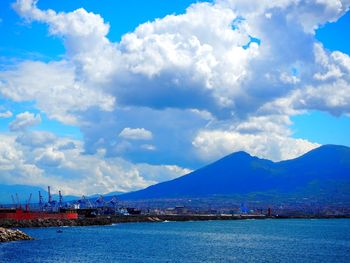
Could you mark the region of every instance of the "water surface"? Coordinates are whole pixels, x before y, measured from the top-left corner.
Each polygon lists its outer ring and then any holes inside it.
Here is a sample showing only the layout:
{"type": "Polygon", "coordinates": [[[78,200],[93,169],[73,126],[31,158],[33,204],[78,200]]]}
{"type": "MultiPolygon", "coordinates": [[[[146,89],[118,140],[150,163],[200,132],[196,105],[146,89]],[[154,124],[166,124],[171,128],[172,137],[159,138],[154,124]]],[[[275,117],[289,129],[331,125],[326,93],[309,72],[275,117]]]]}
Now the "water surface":
{"type": "Polygon", "coordinates": [[[231,221],[183,222],[153,223],[137,223],[119,224],[112,226],[25,229],[23,230],[37,240],[31,241],[25,241],[6,243],[0,243],[0,262],[103,262],[181,262],[185,263],[206,262],[350,262],[350,219],[305,220],[289,219],[287,220],[253,220],[231,221]],[[59,228],[64,233],[56,233],[59,228]]]}

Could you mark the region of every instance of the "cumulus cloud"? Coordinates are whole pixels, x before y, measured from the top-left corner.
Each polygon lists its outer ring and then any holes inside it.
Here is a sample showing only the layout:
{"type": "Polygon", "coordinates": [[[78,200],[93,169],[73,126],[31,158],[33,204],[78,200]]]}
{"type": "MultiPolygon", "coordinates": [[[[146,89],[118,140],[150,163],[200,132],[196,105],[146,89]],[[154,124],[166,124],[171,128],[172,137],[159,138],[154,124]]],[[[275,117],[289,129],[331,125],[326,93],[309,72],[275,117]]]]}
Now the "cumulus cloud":
{"type": "Polygon", "coordinates": [[[312,143],[303,139],[297,139],[281,135],[264,133],[260,134],[243,134],[233,131],[213,130],[215,131],[206,131],[200,132],[194,140],[193,145],[197,148],[199,156],[205,160],[211,160],[216,159],[236,151],[245,151],[255,156],[275,161],[277,161],[295,158],[315,148],[321,146],[317,143],[312,143]]]}
{"type": "Polygon", "coordinates": [[[32,126],[33,126],[37,125],[41,123],[41,118],[40,114],[35,114],[28,112],[24,112],[16,115],[16,119],[9,124],[9,129],[14,132],[18,131],[22,131],[32,126]]]}
{"type": "MultiPolygon", "coordinates": [[[[315,30],[326,23],[335,21],[347,11],[350,4],[349,0],[314,1],[278,0],[274,1],[218,0],[211,3],[197,3],[190,6],[184,14],[167,16],[139,25],[134,31],[124,35],[119,43],[113,43],[107,37],[110,25],[100,16],[80,8],[71,12],[60,12],[39,9],[34,0],[17,0],[13,8],[27,21],[37,21],[49,25],[49,34],[61,37],[67,51],[63,60],[52,62],[26,61],[0,71],[0,95],[17,102],[34,101],[35,107],[46,113],[48,117],[64,123],[78,125],[84,136],[84,146],[53,148],[48,155],[62,151],[66,158],[58,165],[61,175],[65,172],[77,177],[87,169],[94,171],[95,188],[110,189],[109,183],[117,181],[114,174],[124,174],[118,179],[126,181],[119,189],[129,189],[150,183],[136,167],[125,171],[116,160],[117,156],[141,163],[173,163],[182,166],[202,164],[237,150],[245,150],[255,155],[276,160],[292,158],[319,145],[309,141],[292,137],[290,116],[309,110],[323,110],[335,115],[350,114],[350,101],[349,56],[340,52],[328,52],[315,38],[315,30]],[[74,160],[84,168],[77,168],[68,160],[74,160]],[[96,159],[102,148],[105,156],[96,159]],[[83,151],[86,155],[80,155],[77,151],[83,151]],[[152,139],[152,144],[144,142],[152,139]],[[198,156],[199,162],[193,161],[198,156]]],[[[15,139],[17,144],[28,148],[30,139],[25,137],[33,136],[33,143],[37,148],[36,157],[45,156],[42,148],[47,149],[52,142],[48,139],[41,141],[31,134],[15,139]]],[[[43,171],[31,159],[33,172],[43,171]]],[[[51,166],[44,169],[55,169],[51,166]]]]}
{"type": "Polygon", "coordinates": [[[198,132],[192,143],[196,150],[197,155],[204,160],[208,160],[217,159],[232,152],[241,151],[245,151],[258,157],[277,161],[295,158],[315,148],[320,146],[320,144],[292,137],[292,131],[288,128],[292,123],[287,115],[263,115],[248,118],[245,122],[230,123],[225,129],[220,128],[204,129],[198,132]]]}
{"type": "Polygon", "coordinates": [[[48,115],[48,117],[55,119],[67,124],[76,124],[79,120],[78,113],[87,109],[95,106],[107,111],[112,109],[114,103],[114,99],[88,87],[83,81],[78,81],[74,71],[74,66],[70,63],[65,61],[45,63],[36,61],[25,61],[8,70],[0,72],[0,94],[16,102],[30,101],[34,101],[37,107],[48,115]]]}
{"type": "Polygon", "coordinates": [[[4,112],[0,112],[0,118],[9,118],[13,116],[13,113],[10,111],[6,111],[4,112]]]}
{"type": "Polygon", "coordinates": [[[93,154],[100,148],[106,149],[106,156],[110,157],[115,156],[122,156],[137,163],[144,162],[154,163],[163,164],[176,164],[187,167],[199,164],[192,154],[192,139],[197,132],[198,127],[205,127],[211,120],[209,114],[193,110],[168,109],[160,110],[142,107],[127,107],[129,108],[117,109],[112,112],[100,112],[92,111],[86,116],[87,122],[93,120],[94,126],[83,125],[81,129],[85,136],[85,149],[87,153],[93,154]],[[115,131],[122,131],[125,126],[132,127],[143,127],[147,130],[152,131],[152,141],[138,140],[127,140],[121,137],[117,136],[115,131]],[[118,118],[113,117],[118,115],[118,118]]]}
{"type": "Polygon", "coordinates": [[[319,26],[328,22],[334,22],[347,11],[350,3],[348,0],[320,1],[309,1],[287,0],[273,0],[275,1],[263,0],[258,2],[241,0],[217,0],[217,3],[231,8],[239,12],[248,17],[264,15],[268,19],[272,18],[276,12],[281,11],[287,14],[287,20],[296,20],[298,24],[300,24],[306,33],[313,33],[319,26]]]}
{"type": "MultiPolygon", "coordinates": [[[[29,21],[34,20],[47,23],[51,34],[62,37],[66,47],[68,58],[76,79],[81,80],[80,84],[83,96],[74,96],[90,102],[77,102],[78,110],[86,110],[89,106],[110,105],[102,110],[113,108],[113,98],[121,105],[160,108],[174,107],[207,110],[220,118],[252,114],[264,104],[287,94],[309,80],[311,75],[318,74],[313,55],[314,42],[314,30],[319,26],[329,21],[336,21],[347,9],[350,1],[319,1],[315,2],[295,1],[261,1],[257,4],[251,1],[239,1],[219,0],[214,3],[199,3],[191,5],[184,14],[167,16],[138,26],[134,31],[123,36],[120,43],[112,43],[106,38],[110,26],[99,15],[80,9],[67,13],[38,9],[34,0],[18,0],[14,5],[15,10],[29,21]],[[298,70],[299,76],[293,75],[293,70],[298,70]],[[94,88],[97,83],[101,89],[94,88]],[[259,39],[258,43],[251,38],[259,39]],[[93,101],[100,97],[101,101],[93,101]]],[[[62,108],[74,109],[73,103],[60,104],[62,108]]],[[[72,87],[74,83],[62,83],[62,87],[72,87]]],[[[37,98],[38,104],[43,99],[37,98]]]]}
{"type": "Polygon", "coordinates": [[[47,166],[51,166],[55,167],[58,166],[64,161],[65,157],[63,152],[57,151],[52,148],[48,148],[36,159],[36,163],[37,163],[40,165],[47,166]]]}
{"type": "Polygon", "coordinates": [[[151,131],[147,130],[143,128],[132,128],[126,127],[128,128],[125,128],[119,133],[119,137],[132,140],[151,140],[153,136],[151,131]]]}
{"type": "Polygon", "coordinates": [[[40,147],[31,148],[18,142],[18,135],[10,134],[0,134],[0,178],[1,182],[9,184],[18,184],[39,185],[43,187],[51,185],[57,189],[61,189],[66,194],[85,194],[106,193],[116,191],[122,192],[135,190],[146,187],[152,184],[163,181],[169,178],[175,178],[188,172],[190,170],[174,165],[165,165],[133,164],[121,158],[105,158],[105,152],[102,148],[95,155],[87,155],[83,153],[82,144],[80,141],[73,141],[68,138],[56,136],[52,141],[40,144],[40,147]]]}
{"type": "Polygon", "coordinates": [[[54,134],[49,132],[43,131],[28,131],[26,132],[21,134],[17,136],[16,141],[18,143],[24,146],[27,146],[31,148],[40,148],[48,145],[53,143],[57,138],[54,134]]]}
{"type": "Polygon", "coordinates": [[[326,112],[336,116],[345,115],[349,115],[350,111],[350,80],[349,76],[350,70],[350,56],[338,51],[330,52],[324,49],[321,43],[315,43],[313,49],[315,60],[314,66],[318,69],[310,76],[311,80],[310,82],[305,82],[303,87],[293,90],[283,97],[271,101],[260,108],[260,113],[269,114],[272,112],[278,112],[291,115],[299,114],[305,110],[318,110],[326,112]]]}
{"type": "Polygon", "coordinates": [[[343,53],[337,51],[333,52],[328,52],[323,48],[321,44],[315,44],[314,50],[317,63],[320,69],[313,77],[316,82],[306,86],[306,87],[291,94],[290,98],[291,102],[295,108],[304,109],[315,109],[332,113],[333,115],[350,114],[350,57],[343,53]]]}
{"type": "Polygon", "coordinates": [[[26,155],[24,151],[16,147],[15,136],[13,135],[6,135],[0,134],[0,178],[3,183],[16,184],[32,184],[36,182],[39,182],[42,177],[42,171],[37,167],[33,164],[25,162],[25,158],[30,155],[26,155]]]}
{"type": "Polygon", "coordinates": [[[58,146],[58,150],[72,150],[77,148],[76,144],[74,142],[70,141],[62,145],[60,145],[58,146]]]}
{"type": "Polygon", "coordinates": [[[180,167],[176,165],[163,165],[157,166],[146,164],[138,164],[139,169],[142,170],[143,177],[148,180],[150,180],[156,182],[161,182],[171,180],[175,178],[179,177],[179,175],[185,175],[191,172],[192,172],[192,170],[185,168],[180,167]]]}

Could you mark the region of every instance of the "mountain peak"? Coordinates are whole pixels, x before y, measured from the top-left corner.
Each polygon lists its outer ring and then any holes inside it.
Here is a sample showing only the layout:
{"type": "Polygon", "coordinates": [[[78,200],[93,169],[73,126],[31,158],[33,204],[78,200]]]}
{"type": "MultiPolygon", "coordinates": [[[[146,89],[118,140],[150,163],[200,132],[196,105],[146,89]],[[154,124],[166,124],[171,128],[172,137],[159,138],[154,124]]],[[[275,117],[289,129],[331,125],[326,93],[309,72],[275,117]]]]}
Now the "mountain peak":
{"type": "Polygon", "coordinates": [[[238,151],[233,153],[232,154],[232,155],[243,156],[247,156],[251,157],[252,156],[248,153],[244,151],[238,151]]]}
{"type": "Polygon", "coordinates": [[[228,159],[237,158],[242,159],[240,158],[245,158],[249,159],[254,157],[252,156],[248,153],[244,151],[236,151],[238,152],[234,152],[222,158],[221,157],[221,161],[223,159],[228,159]]]}
{"type": "Polygon", "coordinates": [[[245,195],[255,193],[296,193],[300,194],[300,191],[311,191],[313,194],[318,195],[323,194],[315,190],[315,184],[321,185],[330,193],[337,188],[338,182],[342,182],[344,189],[348,189],[344,185],[350,185],[350,148],[345,146],[331,145],[325,145],[311,151],[300,157],[291,160],[279,162],[273,162],[268,160],[255,157],[243,151],[239,151],[231,154],[217,161],[188,174],[170,181],[154,185],[146,189],[123,195],[121,197],[127,199],[139,199],[191,197],[195,197],[215,195],[245,195]],[[332,186],[330,182],[334,182],[332,186]]]}
{"type": "Polygon", "coordinates": [[[350,147],[339,145],[330,144],[326,144],[314,149],[299,157],[296,159],[300,158],[304,158],[304,157],[317,155],[318,156],[324,156],[335,157],[334,155],[337,155],[345,153],[350,153],[350,147]]]}
{"type": "Polygon", "coordinates": [[[234,166],[235,165],[241,165],[241,164],[250,162],[252,160],[258,158],[252,156],[248,153],[244,151],[239,151],[230,154],[208,165],[208,166],[224,165],[234,166]]]}
{"type": "Polygon", "coordinates": [[[350,150],[350,147],[342,145],[328,144],[324,144],[326,145],[322,145],[319,147],[315,149],[322,149],[337,150],[341,149],[346,150],[350,150]]]}

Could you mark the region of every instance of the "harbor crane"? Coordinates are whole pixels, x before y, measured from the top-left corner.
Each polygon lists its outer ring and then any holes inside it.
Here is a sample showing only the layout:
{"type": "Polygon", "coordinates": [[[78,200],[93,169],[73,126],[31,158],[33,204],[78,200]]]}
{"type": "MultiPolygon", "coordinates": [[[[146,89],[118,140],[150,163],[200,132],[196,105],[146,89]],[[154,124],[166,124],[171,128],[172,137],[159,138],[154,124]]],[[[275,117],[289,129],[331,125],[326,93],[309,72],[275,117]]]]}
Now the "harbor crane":
{"type": "Polygon", "coordinates": [[[44,201],[43,200],[43,196],[41,195],[41,191],[39,191],[39,206],[40,210],[43,210],[44,201]]]}
{"type": "Polygon", "coordinates": [[[15,207],[16,208],[17,208],[17,204],[15,200],[13,195],[11,195],[12,200],[13,204],[15,207]]]}
{"type": "Polygon", "coordinates": [[[52,199],[51,190],[50,186],[48,186],[48,202],[51,206],[52,202],[52,199]]]}
{"type": "Polygon", "coordinates": [[[84,207],[89,208],[93,208],[93,206],[89,199],[86,198],[84,194],[82,197],[83,198],[77,201],[78,204],[83,206],[84,207]]]}
{"type": "Polygon", "coordinates": [[[59,208],[61,208],[62,207],[63,199],[61,191],[59,189],[59,208]]]}
{"type": "Polygon", "coordinates": [[[27,210],[25,211],[29,211],[29,207],[32,196],[32,193],[30,193],[29,197],[26,203],[25,209],[27,210]]]}
{"type": "Polygon", "coordinates": [[[22,208],[21,205],[20,200],[18,194],[19,193],[16,193],[16,197],[18,208],[22,208]]]}
{"type": "Polygon", "coordinates": [[[104,199],[102,195],[98,196],[100,197],[95,201],[97,207],[104,207],[105,203],[104,199]]]}

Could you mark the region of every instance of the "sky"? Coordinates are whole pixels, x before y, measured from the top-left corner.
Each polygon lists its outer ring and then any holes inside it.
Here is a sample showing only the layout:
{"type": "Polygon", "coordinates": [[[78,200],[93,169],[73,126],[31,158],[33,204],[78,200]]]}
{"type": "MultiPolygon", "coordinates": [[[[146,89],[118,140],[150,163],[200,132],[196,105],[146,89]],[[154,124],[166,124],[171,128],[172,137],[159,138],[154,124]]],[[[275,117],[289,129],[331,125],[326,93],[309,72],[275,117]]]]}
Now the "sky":
{"type": "Polygon", "coordinates": [[[323,144],[337,144],[350,146],[350,18],[349,0],[310,1],[296,0],[255,1],[249,0],[179,1],[157,0],[142,1],[82,0],[1,0],[0,5],[0,184],[51,185],[67,194],[90,194],[137,190],[156,183],[176,178],[233,152],[242,150],[259,157],[277,161],[295,158],[323,144]]]}

